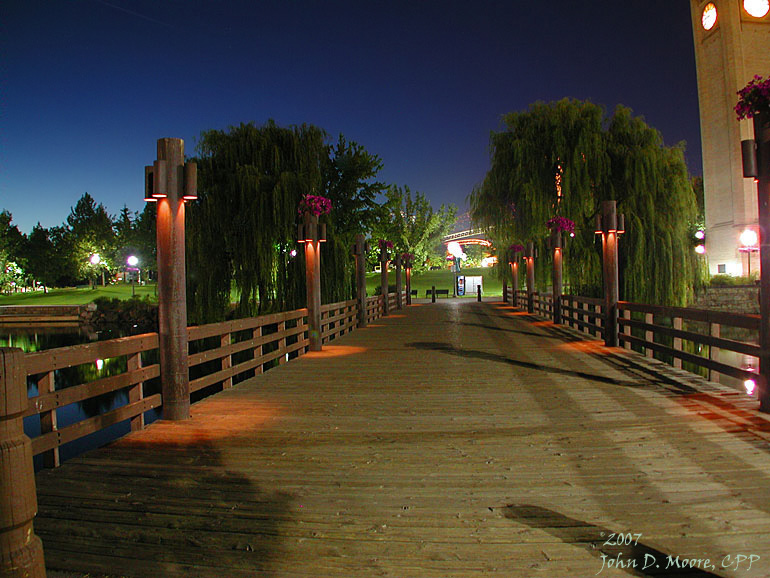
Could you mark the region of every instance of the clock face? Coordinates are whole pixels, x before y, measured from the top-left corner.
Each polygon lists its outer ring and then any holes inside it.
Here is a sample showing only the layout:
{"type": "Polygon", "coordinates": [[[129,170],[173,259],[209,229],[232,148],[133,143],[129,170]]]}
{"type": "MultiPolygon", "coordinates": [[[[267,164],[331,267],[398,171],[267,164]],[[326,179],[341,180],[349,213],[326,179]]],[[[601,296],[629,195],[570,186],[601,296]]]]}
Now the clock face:
{"type": "Polygon", "coordinates": [[[712,29],[715,25],[717,20],[717,10],[715,4],[710,2],[705,7],[702,14],[702,24],[704,29],[708,31],[712,29]]]}
{"type": "Polygon", "coordinates": [[[768,14],[770,10],[770,0],[744,0],[743,3],[744,8],[748,14],[754,17],[761,18],[768,14]]]}

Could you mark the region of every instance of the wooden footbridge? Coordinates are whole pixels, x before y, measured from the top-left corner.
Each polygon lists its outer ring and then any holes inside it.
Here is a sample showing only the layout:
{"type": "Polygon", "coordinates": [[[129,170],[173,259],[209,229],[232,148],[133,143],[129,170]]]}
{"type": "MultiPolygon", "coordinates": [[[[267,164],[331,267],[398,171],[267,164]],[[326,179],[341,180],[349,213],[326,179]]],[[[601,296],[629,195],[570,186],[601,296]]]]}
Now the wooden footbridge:
{"type": "MultiPolygon", "coordinates": [[[[326,345],[193,404],[190,421],[154,423],[111,444],[36,474],[38,510],[33,529],[42,540],[49,576],[236,577],[406,577],[759,576],[770,576],[770,422],[749,396],[622,348],[608,348],[584,332],[547,321],[504,303],[454,299],[414,304],[350,333],[352,307],[324,311],[326,345]]],[[[291,330],[284,319],[273,337],[281,342],[271,358],[285,360],[284,351],[302,351],[301,318],[291,330]]],[[[215,358],[222,362],[216,377],[226,383],[238,366],[229,332],[215,358]]],[[[251,347],[268,342],[255,328],[246,327],[251,347]]]]}

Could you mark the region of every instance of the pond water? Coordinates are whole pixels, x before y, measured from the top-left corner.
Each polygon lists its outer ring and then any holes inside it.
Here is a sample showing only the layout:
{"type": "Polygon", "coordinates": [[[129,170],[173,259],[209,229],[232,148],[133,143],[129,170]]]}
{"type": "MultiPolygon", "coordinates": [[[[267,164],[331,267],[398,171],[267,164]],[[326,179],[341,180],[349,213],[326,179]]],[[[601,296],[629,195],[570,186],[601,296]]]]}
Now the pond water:
{"type": "MultiPolygon", "coordinates": [[[[0,347],[18,347],[28,353],[118,337],[117,332],[97,332],[89,327],[0,327],[0,347]]],[[[126,391],[118,391],[56,409],[57,426],[61,429],[75,423],[115,409],[128,403],[126,391]]],[[[126,358],[96,360],[90,364],[55,371],[55,388],[58,390],[124,372],[126,368],[126,358]]],[[[61,462],[77,455],[104,445],[130,432],[130,421],[126,420],[59,447],[61,462]]],[[[24,431],[31,439],[41,434],[41,425],[39,416],[35,415],[24,418],[24,431]]],[[[33,375],[28,380],[28,397],[38,396],[37,382],[33,375]]],[[[150,423],[160,418],[160,408],[145,413],[145,423],[150,423]]],[[[146,382],[144,394],[149,395],[159,388],[159,383],[146,382]]],[[[43,456],[34,456],[35,470],[43,467],[43,456]]],[[[155,362],[148,358],[142,360],[149,364],[155,362]]]]}

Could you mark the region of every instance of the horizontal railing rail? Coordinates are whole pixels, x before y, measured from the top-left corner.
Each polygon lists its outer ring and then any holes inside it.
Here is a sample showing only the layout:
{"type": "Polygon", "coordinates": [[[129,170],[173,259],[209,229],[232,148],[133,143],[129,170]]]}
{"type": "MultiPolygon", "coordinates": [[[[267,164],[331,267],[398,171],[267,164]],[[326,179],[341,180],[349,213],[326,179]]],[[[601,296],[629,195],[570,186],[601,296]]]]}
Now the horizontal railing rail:
{"type": "MultiPolygon", "coordinates": [[[[39,434],[32,437],[33,455],[41,455],[43,467],[57,467],[60,462],[59,449],[63,445],[121,422],[129,421],[131,431],[145,427],[145,413],[162,406],[159,380],[160,372],[157,333],[145,334],[24,354],[24,369],[28,383],[37,386],[37,394],[33,394],[24,417],[39,416],[39,434]],[[95,415],[61,426],[57,411],[69,405],[93,401],[100,396],[118,393],[125,397],[95,415]],[[56,376],[64,371],[72,373],[81,382],[58,388],[63,378],[56,376]]],[[[188,328],[188,361],[191,394],[216,385],[225,390],[238,382],[306,353],[308,345],[307,309],[303,309],[198,326],[188,328]]],[[[358,306],[355,300],[321,306],[323,342],[328,342],[353,330],[357,325],[358,306]]],[[[367,299],[367,317],[372,320],[383,316],[383,299],[379,296],[367,299]]]]}
{"type": "MultiPolygon", "coordinates": [[[[760,317],[756,315],[742,314],[691,308],[669,307],[632,303],[620,301],[618,305],[619,313],[619,341],[629,348],[635,345],[643,350],[646,356],[651,357],[656,353],[661,357],[671,357],[673,366],[681,368],[684,361],[706,369],[710,380],[718,382],[720,374],[742,380],[757,379],[756,372],[720,362],[720,349],[759,358],[762,350],[756,343],[721,337],[723,326],[751,331],[758,340],[760,317]],[[684,350],[684,342],[707,347],[708,357],[684,350]],[[684,328],[685,321],[705,325],[706,332],[695,331],[695,327],[684,328]],[[668,337],[671,344],[662,342],[661,336],[668,337]],[[644,336],[633,335],[633,330],[644,336]],[[633,319],[634,313],[639,319],[633,319]]],[[[759,366],[755,360],[755,369],[759,366]]]]}
{"type": "Polygon", "coordinates": [[[598,338],[604,337],[604,326],[606,322],[604,310],[604,300],[597,298],[592,298],[573,295],[561,295],[561,305],[562,323],[587,333],[591,333],[598,338]]]}
{"type": "Polygon", "coordinates": [[[384,299],[382,295],[377,295],[375,296],[367,297],[366,305],[367,309],[366,315],[367,323],[374,321],[382,317],[384,313],[384,299]]]}

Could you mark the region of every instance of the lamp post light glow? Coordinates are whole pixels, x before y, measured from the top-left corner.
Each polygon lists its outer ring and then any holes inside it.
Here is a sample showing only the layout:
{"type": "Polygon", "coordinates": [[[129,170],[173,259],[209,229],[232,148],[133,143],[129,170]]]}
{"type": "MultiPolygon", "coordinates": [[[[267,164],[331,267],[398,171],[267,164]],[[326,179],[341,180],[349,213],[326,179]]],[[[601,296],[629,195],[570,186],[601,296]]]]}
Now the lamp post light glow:
{"type": "Polygon", "coordinates": [[[740,236],[740,241],[742,245],[739,249],[740,252],[746,252],[748,261],[747,264],[747,273],[750,278],[751,272],[751,253],[759,251],[757,245],[758,239],[757,233],[752,229],[745,229],[740,236]]]}
{"type": "MultiPolygon", "coordinates": [[[[138,271],[137,264],[138,266],[139,260],[137,256],[133,255],[128,256],[126,261],[128,266],[127,271],[129,270],[138,271]]],[[[132,293],[132,297],[135,296],[135,287],[134,278],[132,275],[131,279],[132,293]]]]}

